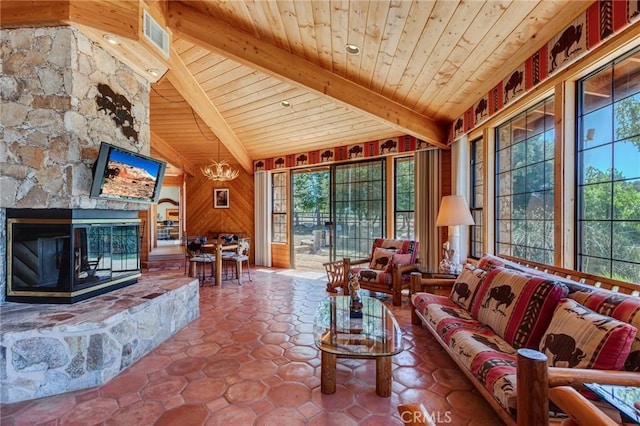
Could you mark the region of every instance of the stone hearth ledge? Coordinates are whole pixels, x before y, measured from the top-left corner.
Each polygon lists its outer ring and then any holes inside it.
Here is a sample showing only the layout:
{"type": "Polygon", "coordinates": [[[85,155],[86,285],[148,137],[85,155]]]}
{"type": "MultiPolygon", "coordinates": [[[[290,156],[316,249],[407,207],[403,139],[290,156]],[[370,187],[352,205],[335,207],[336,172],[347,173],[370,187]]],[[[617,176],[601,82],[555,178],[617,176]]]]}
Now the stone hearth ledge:
{"type": "Polygon", "coordinates": [[[199,316],[199,280],[176,273],[158,272],[143,274],[137,284],[70,305],[46,304],[28,304],[4,302],[0,306],[1,327],[0,332],[0,403],[9,403],[38,398],[101,385],[107,382],[199,316]]]}

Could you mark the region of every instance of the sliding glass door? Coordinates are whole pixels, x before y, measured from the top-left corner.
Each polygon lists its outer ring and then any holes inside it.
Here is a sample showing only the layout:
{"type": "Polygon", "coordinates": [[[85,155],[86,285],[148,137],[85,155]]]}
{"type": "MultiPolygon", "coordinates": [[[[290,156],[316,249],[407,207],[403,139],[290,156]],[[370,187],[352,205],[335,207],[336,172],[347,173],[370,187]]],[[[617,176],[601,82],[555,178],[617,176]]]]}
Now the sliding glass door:
{"type": "Polygon", "coordinates": [[[293,209],[292,226],[293,243],[292,258],[292,264],[294,268],[299,270],[324,271],[323,263],[330,261],[331,250],[329,233],[330,213],[330,172],[328,167],[309,170],[296,170],[292,172],[292,205],[293,209]]]}
{"type": "Polygon", "coordinates": [[[334,237],[334,258],[338,259],[348,257],[353,259],[366,258],[369,254],[374,238],[385,236],[385,159],[378,159],[370,161],[332,166],[332,199],[331,208],[334,237]]]}

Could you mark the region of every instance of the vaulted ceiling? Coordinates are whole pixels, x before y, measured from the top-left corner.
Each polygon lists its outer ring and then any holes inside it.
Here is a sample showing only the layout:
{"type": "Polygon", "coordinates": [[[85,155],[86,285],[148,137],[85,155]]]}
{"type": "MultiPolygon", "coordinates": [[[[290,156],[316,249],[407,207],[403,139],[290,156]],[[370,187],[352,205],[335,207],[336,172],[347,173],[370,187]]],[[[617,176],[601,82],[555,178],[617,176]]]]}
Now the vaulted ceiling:
{"type": "MultiPolygon", "coordinates": [[[[253,160],[409,134],[437,146],[446,147],[446,128],[472,104],[584,10],[594,1],[554,1],[528,0],[514,1],[396,0],[242,1],[238,0],[172,1],[157,0],[140,3],[152,10],[157,20],[172,34],[170,58],[140,63],[140,53],[125,53],[126,58],[143,71],[151,64],[165,73],[152,84],[151,103],[152,150],[188,171],[216,156],[230,159],[251,172],[253,160]],[[344,51],[347,44],[359,46],[360,53],[352,56],[344,51]]],[[[109,27],[104,18],[98,23],[69,19],[95,36],[109,27]]],[[[121,2],[111,1],[110,7],[121,2]]]]}

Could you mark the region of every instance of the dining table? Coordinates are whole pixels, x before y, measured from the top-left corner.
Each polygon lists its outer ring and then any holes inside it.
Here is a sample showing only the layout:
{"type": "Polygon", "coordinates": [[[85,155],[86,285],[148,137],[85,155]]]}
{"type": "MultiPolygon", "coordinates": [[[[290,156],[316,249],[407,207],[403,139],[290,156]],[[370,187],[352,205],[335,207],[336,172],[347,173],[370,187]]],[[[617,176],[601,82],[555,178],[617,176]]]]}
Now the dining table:
{"type": "Polygon", "coordinates": [[[220,285],[222,278],[221,272],[222,270],[222,251],[233,251],[237,249],[238,245],[237,241],[228,242],[224,239],[218,239],[216,240],[208,241],[200,246],[205,250],[212,252],[215,256],[215,272],[214,285],[220,285]]]}

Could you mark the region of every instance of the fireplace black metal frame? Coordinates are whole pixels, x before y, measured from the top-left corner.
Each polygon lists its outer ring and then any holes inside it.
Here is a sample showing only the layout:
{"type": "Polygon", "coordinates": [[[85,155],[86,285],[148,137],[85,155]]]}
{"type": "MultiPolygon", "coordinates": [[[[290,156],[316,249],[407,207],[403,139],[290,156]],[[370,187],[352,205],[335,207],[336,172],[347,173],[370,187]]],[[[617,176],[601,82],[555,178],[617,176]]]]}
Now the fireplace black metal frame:
{"type": "Polygon", "coordinates": [[[136,211],[49,209],[7,209],[7,301],[33,303],[72,303],[136,283],[141,274],[140,267],[140,221],[136,211]]]}

